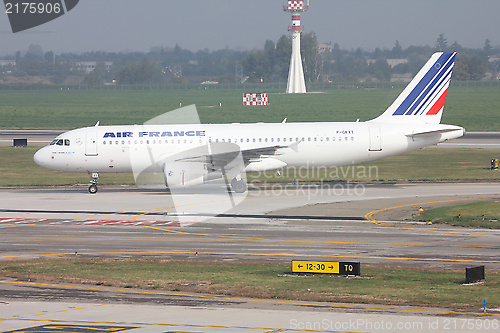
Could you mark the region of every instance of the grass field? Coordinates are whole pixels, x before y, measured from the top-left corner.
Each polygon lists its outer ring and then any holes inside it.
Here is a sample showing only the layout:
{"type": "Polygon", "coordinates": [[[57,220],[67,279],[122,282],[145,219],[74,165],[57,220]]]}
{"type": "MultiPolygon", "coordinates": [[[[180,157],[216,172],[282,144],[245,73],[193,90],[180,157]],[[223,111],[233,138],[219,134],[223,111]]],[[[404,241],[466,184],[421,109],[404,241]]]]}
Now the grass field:
{"type": "Polygon", "coordinates": [[[471,227],[477,227],[495,229],[500,229],[500,201],[494,202],[480,202],[454,206],[437,208],[424,211],[415,218],[422,221],[431,221],[434,223],[443,223],[456,226],[471,227]]]}
{"type": "MultiPolygon", "coordinates": [[[[376,181],[500,181],[500,171],[493,171],[489,169],[491,158],[500,158],[500,151],[491,149],[424,149],[362,165],[316,171],[296,173],[284,171],[279,176],[275,171],[262,174],[248,174],[247,179],[251,182],[281,182],[290,183],[295,180],[306,181],[376,181]]],[[[0,145],[0,186],[70,185],[89,182],[90,178],[87,174],[78,174],[53,171],[40,167],[33,162],[33,155],[39,147],[16,148],[0,145]]],[[[135,184],[132,174],[100,174],[100,184],[135,184]]]]}
{"type": "Polygon", "coordinates": [[[147,289],[194,292],[268,299],[272,298],[292,300],[317,301],[439,307],[478,310],[486,299],[489,307],[500,307],[500,274],[488,272],[484,284],[465,286],[465,271],[415,269],[392,267],[379,267],[361,266],[361,278],[347,278],[340,276],[318,275],[291,275],[290,264],[244,263],[227,263],[216,261],[190,261],[107,260],[63,259],[13,261],[1,262],[0,275],[25,280],[30,269],[32,281],[52,281],[147,289]]]}
{"type": "MultiPolygon", "coordinates": [[[[323,92],[297,95],[278,93],[269,95],[271,105],[259,107],[242,106],[242,91],[238,90],[153,90],[131,91],[112,90],[106,91],[95,90],[15,91],[0,91],[0,129],[70,129],[87,126],[93,126],[98,120],[102,125],[141,124],[154,117],[178,108],[180,103],[184,106],[196,103],[202,123],[261,122],[281,122],[286,116],[289,122],[314,121],[344,121],[369,120],[381,114],[401,92],[401,88],[387,89],[331,89],[323,92]]],[[[469,131],[500,131],[500,87],[452,87],[449,91],[442,122],[463,126],[469,131]]]]}

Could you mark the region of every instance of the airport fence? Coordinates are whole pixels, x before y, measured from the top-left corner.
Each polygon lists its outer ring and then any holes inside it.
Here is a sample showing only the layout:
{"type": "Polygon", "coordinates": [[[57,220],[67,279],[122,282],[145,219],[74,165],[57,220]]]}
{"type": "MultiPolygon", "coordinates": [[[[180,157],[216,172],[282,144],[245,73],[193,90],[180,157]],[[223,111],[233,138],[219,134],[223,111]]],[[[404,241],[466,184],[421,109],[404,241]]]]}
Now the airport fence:
{"type": "MultiPolygon", "coordinates": [[[[92,85],[83,84],[71,85],[35,84],[0,84],[0,91],[53,91],[57,90],[96,91],[129,91],[152,90],[238,90],[246,92],[285,92],[287,83],[285,82],[277,82],[271,83],[267,82],[265,83],[247,83],[241,84],[231,83],[209,84],[173,84],[159,83],[137,84],[114,84],[92,85]]],[[[309,92],[339,89],[403,89],[409,82],[376,82],[372,83],[362,82],[315,82],[306,84],[309,92]]],[[[451,87],[500,87],[500,80],[492,81],[451,81],[451,87]]]]}

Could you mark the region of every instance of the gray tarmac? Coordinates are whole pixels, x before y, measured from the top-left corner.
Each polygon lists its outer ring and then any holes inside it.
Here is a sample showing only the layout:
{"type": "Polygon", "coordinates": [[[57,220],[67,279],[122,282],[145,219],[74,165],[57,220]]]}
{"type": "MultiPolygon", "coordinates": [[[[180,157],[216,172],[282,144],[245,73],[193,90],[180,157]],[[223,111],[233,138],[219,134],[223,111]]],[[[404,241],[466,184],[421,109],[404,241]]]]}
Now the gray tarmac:
{"type": "MultiPolygon", "coordinates": [[[[102,187],[97,195],[88,194],[86,187],[19,189],[0,189],[0,263],[19,258],[67,257],[92,258],[137,258],[285,262],[293,260],[358,261],[363,265],[406,266],[429,268],[460,269],[485,264],[487,271],[500,271],[500,260],[498,256],[500,231],[414,223],[407,219],[419,209],[484,200],[500,200],[500,185],[493,183],[460,184],[456,183],[430,184],[366,184],[326,183],[318,184],[275,185],[251,189],[246,196],[228,195],[225,191],[203,193],[185,192],[172,194],[158,188],[149,189],[132,187],[102,187]]],[[[94,332],[102,327],[108,331],[115,327],[144,332],[254,332],[290,331],[410,332],[479,331],[498,331],[499,313],[491,309],[487,312],[466,313],[452,309],[401,307],[374,305],[253,300],[231,297],[112,288],[100,286],[57,284],[0,279],[0,329],[5,331],[42,325],[57,326],[63,331],[70,332],[69,324],[94,332]]]]}

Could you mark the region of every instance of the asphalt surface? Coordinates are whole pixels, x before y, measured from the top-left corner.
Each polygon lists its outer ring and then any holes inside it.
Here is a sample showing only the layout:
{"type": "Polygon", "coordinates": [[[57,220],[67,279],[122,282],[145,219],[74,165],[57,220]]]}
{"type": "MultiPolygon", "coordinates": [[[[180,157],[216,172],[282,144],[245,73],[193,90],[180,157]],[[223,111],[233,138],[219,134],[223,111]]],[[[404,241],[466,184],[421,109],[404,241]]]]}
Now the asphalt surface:
{"type": "MultiPolygon", "coordinates": [[[[337,261],[358,261],[362,264],[407,266],[427,268],[461,269],[477,265],[485,265],[488,271],[500,271],[500,260],[498,256],[500,231],[411,223],[406,219],[422,208],[484,200],[500,200],[500,184],[358,184],[334,183],[320,186],[304,184],[252,189],[247,195],[228,195],[225,191],[196,194],[191,192],[169,194],[164,189],[143,189],[131,187],[101,188],[97,195],[88,194],[86,187],[0,190],[0,263],[19,258],[68,258],[76,255],[80,258],[135,258],[289,262],[293,259],[337,261]]],[[[401,307],[375,305],[251,300],[242,298],[77,285],[19,281],[0,279],[0,327],[2,331],[47,325],[46,330],[72,331],[76,326],[91,332],[98,330],[127,329],[143,332],[262,332],[281,331],[424,332],[448,332],[452,323],[472,323],[465,331],[498,331],[492,323],[500,321],[499,313],[490,308],[486,314],[480,311],[464,312],[453,309],[401,307]]]]}
{"type": "Polygon", "coordinates": [[[85,188],[0,191],[0,224],[2,235],[0,246],[0,259],[42,254],[56,256],[60,254],[77,252],[82,256],[172,258],[191,258],[198,252],[198,258],[242,260],[288,261],[297,256],[305,256],[311,259],[356,259],[368,264],[388,264],[441,268],[464,268],[474,264],[487,264],[489,269],[500,271],[500,260],[498,256],[500,230],[478,230],[404,221],[422,207],[426,209],[434,205],[456,204],[487,199],[500,200],[500,186],[496,184],[387,184],[347,189],[341,195],[334,195],[330,186],[302,188],[291,186],[274,193],[252,191],[234,208],[226,204],[235,198],[214,195],[180,194],[172,201],[172,195],[160,190],[102,189],[96,196],[86,193],[85,188]],[[387,212],[374,214],[371,220],[366,220],[368,213],[391,207],[387,212]],[[209,213],[203,214],[204,209],[212,209],[209,213]]]}

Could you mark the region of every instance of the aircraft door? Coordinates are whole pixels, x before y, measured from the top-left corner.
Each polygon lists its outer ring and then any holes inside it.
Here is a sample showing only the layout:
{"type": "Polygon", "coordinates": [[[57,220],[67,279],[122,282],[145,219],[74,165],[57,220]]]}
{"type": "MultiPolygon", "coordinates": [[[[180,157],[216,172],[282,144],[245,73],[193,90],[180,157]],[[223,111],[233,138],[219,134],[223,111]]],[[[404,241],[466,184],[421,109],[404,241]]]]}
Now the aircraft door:
{"type": "Polygon", "coordinates": [[[380,151],[382,150],[381,143],[381,132],[380,127],[370,127],[369,130],[369,151],[380,151]]]}
{"type": "Polygon", "coordinates": [[[97,132],[93,131],[87,131],[86,134],[86,142],[85,155],[88,156],[96,156],[98,155],[97,148],[97,132]]]}

